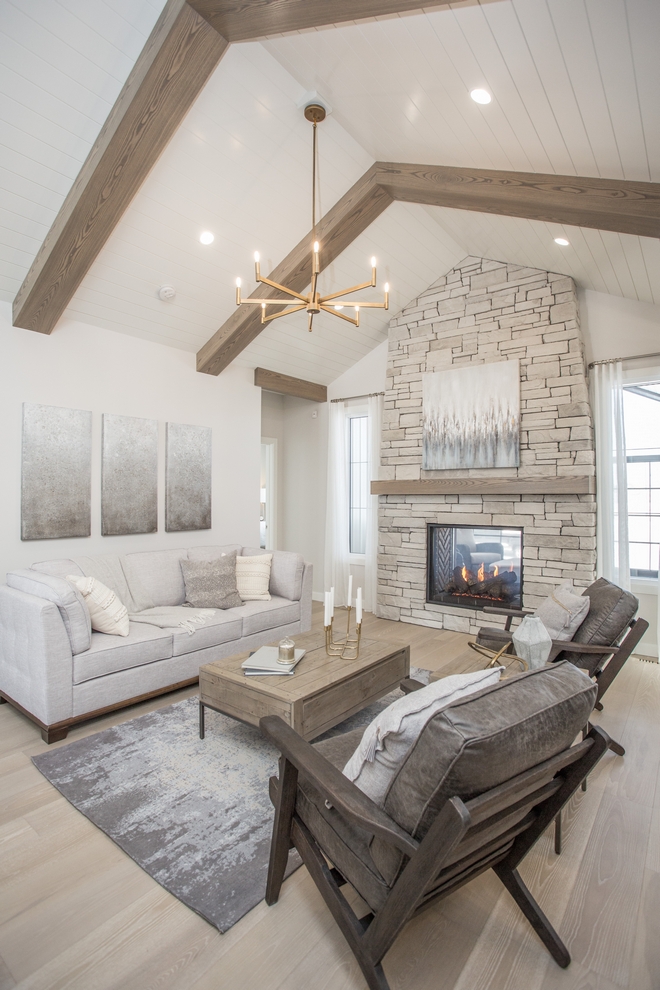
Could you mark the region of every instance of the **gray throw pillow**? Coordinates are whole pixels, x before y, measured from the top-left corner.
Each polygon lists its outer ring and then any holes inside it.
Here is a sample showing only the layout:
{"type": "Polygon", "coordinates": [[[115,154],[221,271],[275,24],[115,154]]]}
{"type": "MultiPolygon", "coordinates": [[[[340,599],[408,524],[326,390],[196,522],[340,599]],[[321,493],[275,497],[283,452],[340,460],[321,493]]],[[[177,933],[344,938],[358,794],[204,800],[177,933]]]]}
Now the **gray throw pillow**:
{"type": "Polygon", "coordinates": [[[195,607],[225,609],[242,606],[243,602],[238,592],[236,582],[236,552],[234,551],[213,560],[180,560],[186,589],[186,603],[195,607]]]}

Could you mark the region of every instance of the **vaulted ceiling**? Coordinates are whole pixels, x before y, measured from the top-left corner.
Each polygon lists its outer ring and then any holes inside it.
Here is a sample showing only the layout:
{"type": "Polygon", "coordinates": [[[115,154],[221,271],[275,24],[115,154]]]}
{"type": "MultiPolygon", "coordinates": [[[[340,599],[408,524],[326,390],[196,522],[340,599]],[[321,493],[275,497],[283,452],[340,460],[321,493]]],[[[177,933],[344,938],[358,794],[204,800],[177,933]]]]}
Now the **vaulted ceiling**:
{"type": "MultiPolygon", "coordinates": [[[[321,207],[325,213],[376,160],[425,163],[660,182],[660,74],[657,55],[660,7],[656,0],[494,0],[315,30],[231,46],[102,249],[68,306],[66,317],[196,352],[234,311],[234,279],[239,274],[252,289],[252,253],[259,248],[264,273],[279,263],[310,228],[311,130],[300,110],[306,93],[316,91],[333,108],[319,134],[321,207]],[[478,107],[468,95],[477,86],[493,93],[492,104],[478,107]],[[164,282],[176,287],[176,299],[164,303],[156,294],[164,282]],[[216,234],[212,246],[199,244],[202,229],[216,234]]],[[[12,301],[163,7],[156,0],[2,0],[0,106],[3,175],[0,181],[0,295],[12,301]]],[[[400,202],[389,207],[323,272],[323,285],[330,291],[363,279],[372,253],[379,258],[379,278],[392,284],[390,316],[467,253],[571,274],[582,287],[660,304],[660,242],[656,238],[400,202]],[[571,246],[561,249],[552,238],[564,234],[571,246]]],[[[388,315],[363,311],[359,330],[325,316],[308,335],[304,314],[270,324],[235,360],[328,384],[385,337],[388,315]]]]}

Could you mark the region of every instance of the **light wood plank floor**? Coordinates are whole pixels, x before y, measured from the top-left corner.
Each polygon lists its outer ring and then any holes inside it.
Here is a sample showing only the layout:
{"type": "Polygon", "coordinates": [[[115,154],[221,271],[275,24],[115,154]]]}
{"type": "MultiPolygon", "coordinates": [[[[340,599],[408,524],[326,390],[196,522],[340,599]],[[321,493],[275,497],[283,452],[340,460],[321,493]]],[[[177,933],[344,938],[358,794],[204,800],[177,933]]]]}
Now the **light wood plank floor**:
{"type": "MultiPolygon", "coordinates": [[[[46,749],[35,726],[5,704],[0,714],[0,990],[283,990],[364,990],[365,985],[352,956],[303,867],[286,882],[280,902],[272,909],[260,904],[223,936],[166,892],[58,794],[33,766],[29,757],[46,749]]],[[[564,853],[555,857],[550,834],[545,835],[523,865],[524,877],[568,945],[574,959],[567,972],[557,968],[493,874],[485,874],[409,924],[384,963],[393,990],[656,990],[660,987],[660,666],[631,658],[606,697],[606,710],[597,720],[628,748],[624,759],[608,754],[565,814],[564,853]]],[[[465,648],[466,636],[365,616],[365,635],[412,646],[412,664],[439,670],[465,648]]],[[[195,693],[192,688],[81,726],[70,733],[69,742],[195,693]]],[[[321,606],[314,605],[314,625],[321,625],[321,606]]]]}

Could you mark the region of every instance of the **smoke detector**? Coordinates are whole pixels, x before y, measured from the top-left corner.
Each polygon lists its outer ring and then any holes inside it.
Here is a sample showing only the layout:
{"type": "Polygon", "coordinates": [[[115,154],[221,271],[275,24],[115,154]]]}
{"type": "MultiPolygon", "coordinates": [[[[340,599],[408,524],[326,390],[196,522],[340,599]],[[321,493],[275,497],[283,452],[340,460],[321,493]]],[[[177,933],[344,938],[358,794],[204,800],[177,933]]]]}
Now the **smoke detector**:
{"type": "Polygon", "coordinates": [[[168,284],[167,284],[160,287],[158,291],[158,296],[161,300],[165,301],[169,301],[175,298],[176,294],[176,291],[174,287],[168,284]]]}

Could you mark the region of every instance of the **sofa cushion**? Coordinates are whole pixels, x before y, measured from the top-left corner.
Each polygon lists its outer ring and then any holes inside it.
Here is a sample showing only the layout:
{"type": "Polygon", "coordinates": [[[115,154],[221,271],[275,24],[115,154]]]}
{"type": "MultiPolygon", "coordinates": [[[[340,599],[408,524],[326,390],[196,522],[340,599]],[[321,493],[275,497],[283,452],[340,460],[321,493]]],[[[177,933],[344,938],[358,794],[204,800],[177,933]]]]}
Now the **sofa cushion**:
{"type": "Polygon", "coordinates": [[[186,592],[186,603],[198,608],[226,609],[241,606],[242,602],[236,584],[236,551],[231,552],[213,560],[181,560],[180,564],[183,573],[186,592]]]}
{"type": "MultiPolygon", "coordinates": [[[[173,655],[178,656],[241,639],[242,631],[242,619],[234,614],[238,609],[226,610],[217,610],[214,617],[206,620],[204,625],[197,627],[191,636],[183,629],[172,630],[173,650],[173,655]]],[[[237,641],[236,653],[240,651],[240,647],[237,641]]]]}
{"type": "MultiPolygon", "coordinates": [[[[631,593],[622,589],[601,577],[582,593],[589,597],[591,605],[588,614],[573,637],[573,642],[603,646],[618,642],[636,613],[639,605],[637,598],[631,593]]],[[[593,674],[607,657],[590,654],[560,654],[559,659],[568,659],[577,666],[593,674]]]]}
{"type": "Polygon", "coordinates": [[[188,560],[194,561],[197,560],[214,560],[222,556],[233,552],[242,553],[242,548],[240,544],[230,544],[223,546],[201,546],[188,549],[188,560]]]}
{"type": "Polygon", "coordinates": [[[170,658],[172,654],[172,630],[162,630],[152,626],[131,622],[129,635],[123,638],[96,632],[92,632],[90,649],[84,653],[78,654],[73,661],[73,683],[77,684],[116,672],[133,668],[156,661],[170,658]]]}
{"type": "MultiPolygon", "coordinates": [[[[571,745],[577,734],[587,723],[596,699],[596,686],[583,671],[565,661],[553,665],[513,676],[447,707],[428,721],[389,789],[384,806],[387,813],[415,839],[422,839],[447,799],[455,795],[467,800],[540,763],[571,745]]],[[[401,867],[401,854],[381,840],[373,839],[372,851],[378,870],[391,883],[401,867]]]]}
{"type": "Polygon", "coordinates": [[[33,563],[30,567],[34,570],[66,580],[67,575],[74,574],[77,576],[83,576],[84,572],[72,559],[64,558],[33,563]]]}
{"type": "Polygon", "coordinates": [[[242,621],[242,635],[246,636],[280,626],[299,621],[300,617],[300,603],[274,596],[268,601],[253,601],[247,602],[239,608],[231,609],[227,614],[233,617],[240,617],[242,621]]]}
{"type": "Polygon", "coordinates": [[[89,650],[91,642],[91,624],[90,615],[81,593],[63,578],[33,569],[23,569],[7,573],[7,585],[19,591],[52,601],[57,605],[69,638],[73,655],[89,650]]]}
{"type": "Polygon", "coordinates": [[[136,601],[141,598],[141,591],[152,600],[154,606],[171,606],[182,605],[185,600],[185,587],[180,562],[188,557],[187,549],[177,549],[127,554],[122,558],[122,562],[127,581],[136,601]]]}
{"type": "MultiPolygon", "coordinates": [[[[272,552],[272,557],[269,589],[271,594],[294,601],[300,600],[302,593],[302,585],[304,566],[304,559],[301,554],[278,550],[272,552]]],[[[264,550],[245,547],[242,551],[243,556],[263,555],[264,550]]]]}

